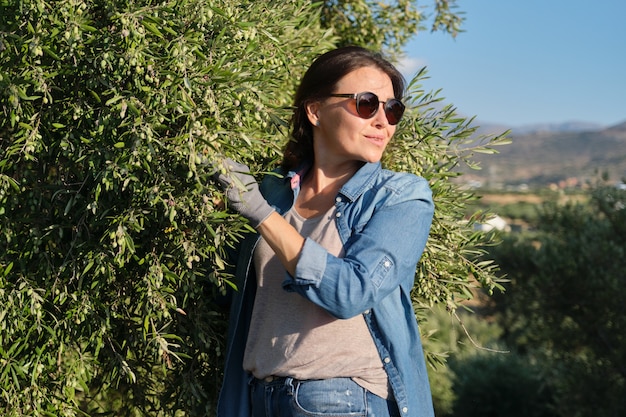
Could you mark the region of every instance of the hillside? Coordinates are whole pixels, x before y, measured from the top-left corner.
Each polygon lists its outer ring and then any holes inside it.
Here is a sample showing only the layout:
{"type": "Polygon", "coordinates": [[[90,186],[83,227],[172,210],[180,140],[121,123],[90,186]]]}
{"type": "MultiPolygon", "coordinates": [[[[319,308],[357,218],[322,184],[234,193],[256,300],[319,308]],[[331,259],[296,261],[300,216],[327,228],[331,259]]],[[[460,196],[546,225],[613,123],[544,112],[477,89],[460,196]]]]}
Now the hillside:
{"type": "Polygon", "coordinates": [[[600,174],[607,173],[610,181],[618,181],[626,177],[626,122],[601,130],[565,132],[542,131],[525,134],[520,134],[513,131],[511,135],[512,144],[498,148],[500,153],[495,155],[475,155],[475,159],[480,162],[483,169],[479,171],[466,170],[462,178],[466,181],[473,180],[489,186],[527,184],[533,186],[540,186],[552,184],[562,184],[575,185],[599,178],[600,174]]]}

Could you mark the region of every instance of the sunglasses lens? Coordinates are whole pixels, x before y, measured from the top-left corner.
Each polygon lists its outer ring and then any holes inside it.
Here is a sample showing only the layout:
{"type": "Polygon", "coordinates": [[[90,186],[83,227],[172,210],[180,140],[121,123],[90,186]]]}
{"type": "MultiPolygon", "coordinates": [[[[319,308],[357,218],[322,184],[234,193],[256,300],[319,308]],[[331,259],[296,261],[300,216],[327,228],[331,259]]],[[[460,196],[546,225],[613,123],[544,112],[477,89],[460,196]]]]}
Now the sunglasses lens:
{"type": "Polygon", "coordinates": [[[404,104],[399,100],[395,99],[391,99],[386,102],[384,108],[385,114],[388,120],[389,124],[396,125],[400,120],[403,115],[405,108],[404,104]]]}
{"type": "Polygon", "coordinates": [[[357,96],[357,112],[359,116],[363,118],[368,119],[374,116],[377,111],[379,107],[379,102],[378,98],[375,94],[371,93],[363,93],[358,95],[357,96]]]}

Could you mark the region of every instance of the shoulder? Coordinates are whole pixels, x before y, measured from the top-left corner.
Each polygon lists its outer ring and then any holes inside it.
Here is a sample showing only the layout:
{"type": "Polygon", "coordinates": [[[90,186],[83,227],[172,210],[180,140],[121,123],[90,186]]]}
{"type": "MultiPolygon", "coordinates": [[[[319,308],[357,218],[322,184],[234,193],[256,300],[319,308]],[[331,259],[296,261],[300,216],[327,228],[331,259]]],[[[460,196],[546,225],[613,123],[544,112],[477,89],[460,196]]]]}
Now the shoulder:
{"type": "Polygon", "coordinates": [[[428,181],[424,178],[415,174],[406,172],[398,172],[387,169],[381,169],[376,176],[372,184],[372,189],[378,192],[388,193],[404,200],[409,199],[432,200],[432,193],[428,181]]]}
{"type": "Polygon", "coordinates": [[[281,168],[276,168],[270,172],[266,173],[261,181],[260,188],[261,186],[262,191],[266,189],[280,188],[285,186],[288,182],[286,178],[286,175],[281,168]]]}
{"type": "Polygon", "coordinates": [[[383,169],[379,163],[367,163],[344,185],[340,191],[348,200],[374,203],[376,204],[382,200],[386,201],[390,203],[394,202],[418,199],[419,200],[432,201],[432,194],[428,183],[424,178],[411,173],[403,172],[398,172],[387,169],[383,169]]]}
{"type": "Polygon", "coordinates": [[[378,176],[379,181],[389,187],[396,187],[400,188],[407,187],[411,187],[416,185],[428,187],[428,183],[426,179],[422,177],[412,173],[406,172],[398,172],[387,169],[381,169],[378,176]]]}
{"type": "Polygon", "coordinates": [[[407,214],[420,212],[434,212],[434,204],[430,187],[427,180],[415,174],[404,172],[398,172],[382,168],[379,164],[365,164],[342,189],[340,193],[348,211],[349,217],[359,223],[366,222],[377,213],[389,210],[399,210],[407,214]]]}
{"type": "Polygon", "coordinates": [[[282,210],[290,206],[293,199],[293,191],[291,185],[291,177],[288,172],[286,175],[280,168],[278,168],[264,175],[260,185],[260,191],[269,204],[282,213],[282,210]]]}

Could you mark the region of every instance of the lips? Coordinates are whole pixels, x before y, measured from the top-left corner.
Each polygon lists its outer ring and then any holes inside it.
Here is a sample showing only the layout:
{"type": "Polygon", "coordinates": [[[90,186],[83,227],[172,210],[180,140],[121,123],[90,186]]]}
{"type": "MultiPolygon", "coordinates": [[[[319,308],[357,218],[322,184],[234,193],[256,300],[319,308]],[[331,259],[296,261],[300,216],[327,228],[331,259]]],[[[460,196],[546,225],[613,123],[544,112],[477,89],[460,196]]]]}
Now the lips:
{"type": "Polygon", "coordinates": [[[386,141],[384,136],[380,136],[378,135],[372,136],[366,135],[365,137],[371,142],[378,145],[384,145],[386,141]]]}

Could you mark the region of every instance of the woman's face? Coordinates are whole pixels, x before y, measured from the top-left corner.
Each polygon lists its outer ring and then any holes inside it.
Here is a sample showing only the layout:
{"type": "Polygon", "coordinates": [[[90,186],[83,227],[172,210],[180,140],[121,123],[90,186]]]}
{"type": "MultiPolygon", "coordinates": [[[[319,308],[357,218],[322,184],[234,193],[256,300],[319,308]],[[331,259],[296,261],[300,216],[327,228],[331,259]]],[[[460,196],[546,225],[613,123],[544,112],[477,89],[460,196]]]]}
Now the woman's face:
{"type": "Polygon", "coordinates": [[[359,162],[378,162],[396,129],[396,125],[390,125],[384,113],[382,103],[395,97],[392,82],[386,73],[375,67],[362,67],[349,73],[338,81],[334,94],[354,94],[362,92],[371,92],[377,95],[381,104],[375,115],[369,119],[363,119],[356,113],[356,100],[351,98],[330,97],[320,102],[313,103],[307,108],[310,122],[314,125],[313,131],[315,158],[317,164],[341,164],[359,162]]]}

